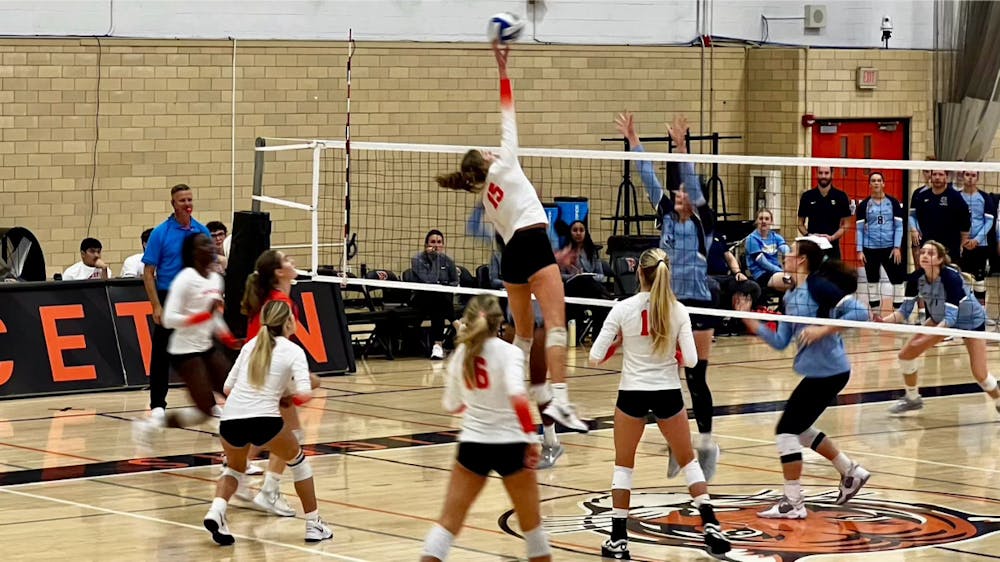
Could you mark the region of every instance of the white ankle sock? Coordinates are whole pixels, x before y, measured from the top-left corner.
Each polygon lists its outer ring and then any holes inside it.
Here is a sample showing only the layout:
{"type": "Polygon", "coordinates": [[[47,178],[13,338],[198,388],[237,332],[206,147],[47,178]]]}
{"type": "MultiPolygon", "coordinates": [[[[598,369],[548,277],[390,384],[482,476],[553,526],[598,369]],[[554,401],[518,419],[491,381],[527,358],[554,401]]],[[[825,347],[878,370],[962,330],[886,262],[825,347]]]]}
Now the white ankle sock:
{"type": "Polygon", "coordinates": [[[798,504],[802,502],[802,492],[800,480],[786,480],[784,483],[784,495],[793,503],[798,504]]]}
{"type": "Polygon", "coordinates": [[[563,404],[569,403],[568,392],[568,388],[566,383],[554,383],[551,385],[554,398],[556,400],[563,404]]]}
{"type": "Polygon", "coordinates": [[[910,400],[915,400],[920,397],[919,390],[918,386],[911,387],[906,385],[906,393],[905,397],[910,400]]]}
{"type": "Polygon", "coordinates": [[[265,476],[262,488],[262,491],[273,492],[279,489],[280,485],[280,477],[278,474],[268,471],[265,474],[265,476]]]}
{"type": "Polygon", "coordinates": [[[228,503],[225,499],[220,497],[217,497],[213,499],[211,506],[211,510],[224,515],[226,511],[228,503]]]}
{"type": "Polygon", "coordinates": [[[832,460],[833,465],[838,471],[842,475],[846,475],[850,469],[853,463],[845,454],[841,452],[832,460]]]}
{"type": "Polygon", "coordinates": [[[550,425],[543,425],[543,441],[545,445],[550,446],[555,446],[559,444],[559,442],[556,431],[555,425],[554,423],[550,425]]]}
{"type": "Polygon", "coordinates": [[[305,514],[305,517],[307,521],[317,521],[319,518],[318,508],[317,510],[315,510],[305,514]]]}

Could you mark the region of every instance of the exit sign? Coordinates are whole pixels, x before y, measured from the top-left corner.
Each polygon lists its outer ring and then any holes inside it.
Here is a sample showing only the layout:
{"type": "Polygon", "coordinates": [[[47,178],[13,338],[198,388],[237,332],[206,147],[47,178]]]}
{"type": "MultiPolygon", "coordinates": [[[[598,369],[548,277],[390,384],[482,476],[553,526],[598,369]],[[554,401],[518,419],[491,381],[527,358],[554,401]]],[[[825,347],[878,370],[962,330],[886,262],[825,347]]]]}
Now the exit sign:
{"type": "Polygon", "coordinates": [[[857,85],[858,89],[876,89],[878,84],[878,69],[873,67],[858,67],[857,72],[857,85]]]}

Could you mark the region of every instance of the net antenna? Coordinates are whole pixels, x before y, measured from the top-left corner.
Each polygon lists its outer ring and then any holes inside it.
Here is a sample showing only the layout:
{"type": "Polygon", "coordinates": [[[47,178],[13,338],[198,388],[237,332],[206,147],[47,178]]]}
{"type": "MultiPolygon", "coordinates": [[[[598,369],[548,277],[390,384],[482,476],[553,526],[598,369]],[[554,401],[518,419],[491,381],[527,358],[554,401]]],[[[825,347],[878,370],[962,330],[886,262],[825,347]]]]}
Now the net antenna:
{"type": "MultiPolygon", "coordinates": [[[[344,231],[341,270],[345,275],[350,271],[348,261],[357,254],[356,234],[351,235],[351,178],[350,174],[351,140],[350,129],[351,107],[351,68],[352,60],[356,47],[356,43],[353,39],[352,29],[349,28],[348,41],[348,54],[346,62],[346,111],[345,134],[345,184],[344,207],[344,231]]],[[[314,237],[314,246],[318,238],[314,237]]]]}

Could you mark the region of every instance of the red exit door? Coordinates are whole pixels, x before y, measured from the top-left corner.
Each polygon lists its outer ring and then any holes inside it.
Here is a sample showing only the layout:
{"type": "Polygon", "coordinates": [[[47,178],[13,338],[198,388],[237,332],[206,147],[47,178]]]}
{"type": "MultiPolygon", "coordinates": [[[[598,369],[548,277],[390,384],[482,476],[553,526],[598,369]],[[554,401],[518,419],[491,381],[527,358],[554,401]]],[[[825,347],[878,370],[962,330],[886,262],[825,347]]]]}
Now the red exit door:
{"type": "MultiPolygon", "coordinates": [[[[901,160],[907,159],[909,124],[907,120],[895,119],[880,120],[820,121],[812,127],[812,156],[828,158],[852,158],[901,160]]],[[[874,170],[867,168],[833,168],[833,185],[847,193],[849,199],[855,204],[869,196],[868,175],[874,170]]],[[[904,188],[908,179],[904,170],[876,170],[883,173],[886,183],[885,192],[907,206],[904,188]]],[[[856,233],[854,220],[841,242],[842,257],[846,262],[857,266],[856,233]]],[[[812,185],[816,186],[816,170],[812,169],[812,185]]],[[[903,232],[904,247],[908,236],[903,232]]]]}

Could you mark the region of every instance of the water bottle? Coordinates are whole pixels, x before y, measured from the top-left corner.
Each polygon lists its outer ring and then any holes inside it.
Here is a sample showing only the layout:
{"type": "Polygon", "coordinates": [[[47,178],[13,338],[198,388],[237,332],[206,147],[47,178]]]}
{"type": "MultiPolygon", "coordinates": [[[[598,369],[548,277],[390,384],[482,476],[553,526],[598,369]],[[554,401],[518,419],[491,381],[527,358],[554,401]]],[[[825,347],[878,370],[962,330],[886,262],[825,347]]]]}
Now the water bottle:
{"type": "Polygon", "coordinates": [[[570,319],[567,326],[568,330],[568,343],[569,347],[576,347],[577,343],[576,336],[576,323],[575,319],[570,319]]]}

